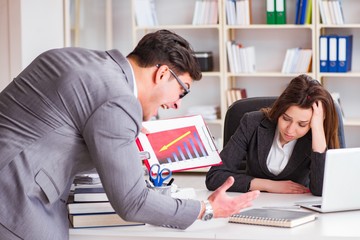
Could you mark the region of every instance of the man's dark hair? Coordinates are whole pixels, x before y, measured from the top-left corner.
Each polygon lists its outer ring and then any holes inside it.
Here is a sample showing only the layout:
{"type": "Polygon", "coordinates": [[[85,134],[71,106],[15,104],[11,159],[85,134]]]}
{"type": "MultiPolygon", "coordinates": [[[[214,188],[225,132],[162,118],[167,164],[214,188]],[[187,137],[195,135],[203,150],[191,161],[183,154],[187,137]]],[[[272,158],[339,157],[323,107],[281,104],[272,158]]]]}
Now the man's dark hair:
{"type": "Polygon", "coordinates": [[[140,67],[145,67],[156,66],[157,64],[164,65],[168,65],[176,74],[180,75],[188,72],[190,76],[193,80],[200,80],[202,76],[199,64],[194,55],[194,51],[190,45],[185,39],[173,32],[166,30],[158,30],[158,31],[145,35],[139,42],[133,51],[127,56],[135,60],[140,67]]]}

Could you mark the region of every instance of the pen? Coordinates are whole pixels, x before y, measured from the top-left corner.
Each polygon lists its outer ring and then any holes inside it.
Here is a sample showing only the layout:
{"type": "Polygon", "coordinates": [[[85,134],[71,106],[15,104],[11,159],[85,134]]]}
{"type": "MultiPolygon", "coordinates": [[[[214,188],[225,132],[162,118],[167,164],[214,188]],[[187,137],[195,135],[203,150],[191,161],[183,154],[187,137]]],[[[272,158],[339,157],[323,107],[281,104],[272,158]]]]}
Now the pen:
{"type": "Polygon", "coordinates": [[[173,183],[174,179],[175,178],[171,178],[171,179],[167,185],[168,186],[169,186],[173,183]]]}

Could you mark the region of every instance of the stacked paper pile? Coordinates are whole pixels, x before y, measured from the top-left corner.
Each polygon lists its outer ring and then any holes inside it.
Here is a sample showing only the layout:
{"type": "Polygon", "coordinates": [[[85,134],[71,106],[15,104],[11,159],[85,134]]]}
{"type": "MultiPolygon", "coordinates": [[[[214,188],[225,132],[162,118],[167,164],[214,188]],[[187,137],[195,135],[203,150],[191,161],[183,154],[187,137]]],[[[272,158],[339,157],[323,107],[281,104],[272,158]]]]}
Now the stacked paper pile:
{"type": "Polygon", "coordinates": [[[202,116],[204,120],[214,120],[218,119],[220,112],[219,106],[211,105],[200,105],[196,106],[193,106],[189,108],[186,115],[190,116],[191,115],[200,115],[202,116]]]}

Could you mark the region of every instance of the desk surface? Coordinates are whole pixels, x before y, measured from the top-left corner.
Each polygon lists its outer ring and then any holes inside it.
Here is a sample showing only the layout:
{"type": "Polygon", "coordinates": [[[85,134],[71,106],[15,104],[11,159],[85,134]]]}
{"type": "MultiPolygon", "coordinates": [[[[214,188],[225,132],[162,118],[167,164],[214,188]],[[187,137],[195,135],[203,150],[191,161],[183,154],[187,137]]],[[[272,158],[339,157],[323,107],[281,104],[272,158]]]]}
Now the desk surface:
{"type": "MultiPolygon", "coordinates": [[[[198,220],[186,230],[181,230],[171,229],[149,225],[125,227],[96,228],[90,229],[70,229],[70,240],[76,240],[85,239],[89,240],[94,239],[133,239],[229,239],[294,239],[360,239],[360,210],[358,211],[353,211],[333,213],[319,214],[317,220],[309,223],[292,228],[282,228],[228,223],[228,219],[216,219],[206,222],[198,220]]],[[[297,202],[318,200],[321,198],[306,194],[279,194],[261,193],[258,199],[255,200],[253,207],[288,206],[292,206],[297,202]]],[[[212,192],[205,190],[196,190],[197,198],[204,199],[212,192]]],[[[241,193],[230,193],[230,195],[235,195],[241,193]]],[[[307,210],[300,209],[302,212],[307,210]]]]}

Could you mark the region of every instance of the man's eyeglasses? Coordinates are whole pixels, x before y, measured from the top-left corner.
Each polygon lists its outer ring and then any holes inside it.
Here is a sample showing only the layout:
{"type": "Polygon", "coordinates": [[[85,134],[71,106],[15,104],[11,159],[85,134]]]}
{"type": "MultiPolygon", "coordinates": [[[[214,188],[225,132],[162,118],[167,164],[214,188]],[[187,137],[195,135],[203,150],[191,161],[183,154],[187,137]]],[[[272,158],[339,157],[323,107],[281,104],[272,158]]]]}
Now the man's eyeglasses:
{"type": "MultiPolygon", "coordinates": [[[[179,97],[180,99],[186,96],[190,91],[190,90],[182,80],[180,80],[180,79],[169,67],[169,70],[170,72],[180,85],[183,89],[184,90],[182,94],[179,95],[179,97]]],[[[162,65],[158,64],[155,66],[159,68],[162,65]]]]}

